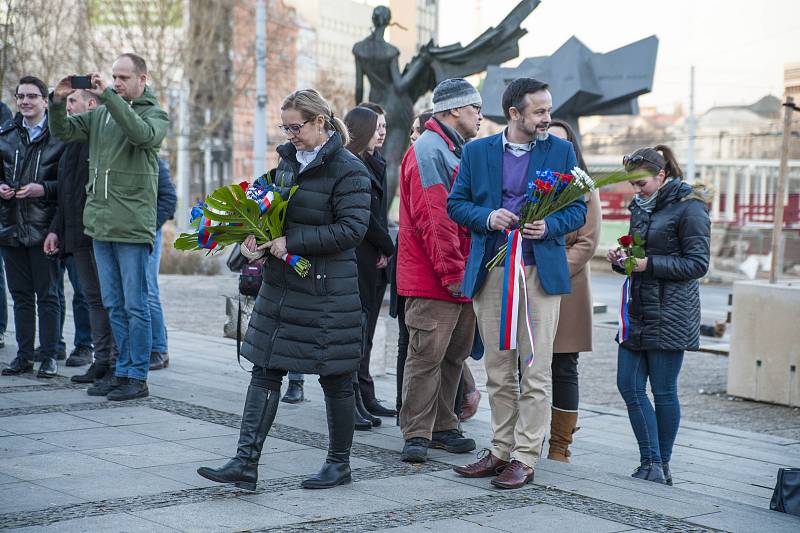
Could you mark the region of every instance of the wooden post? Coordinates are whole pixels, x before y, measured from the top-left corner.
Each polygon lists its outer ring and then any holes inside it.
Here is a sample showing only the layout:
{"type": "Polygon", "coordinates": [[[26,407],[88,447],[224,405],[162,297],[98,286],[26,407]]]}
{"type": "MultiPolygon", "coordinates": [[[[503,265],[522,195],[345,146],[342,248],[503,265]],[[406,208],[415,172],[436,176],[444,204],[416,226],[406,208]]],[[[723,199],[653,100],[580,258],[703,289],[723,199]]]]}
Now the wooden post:
{"type": "Polygon", "coordinates": [[[783,269],[780,261],[781,251],[782,232],[788,168],[788,161],[791,136],[791,129],[792,113],[795,108],[794,100],[792,96],[787,96],[786,101],[783,105],[785,114],[784,121],[780,166],[775,197],[774,222],[772,238],[770,278],[770,283],[773,284],[777,282],[778,272],[783,269]]]}

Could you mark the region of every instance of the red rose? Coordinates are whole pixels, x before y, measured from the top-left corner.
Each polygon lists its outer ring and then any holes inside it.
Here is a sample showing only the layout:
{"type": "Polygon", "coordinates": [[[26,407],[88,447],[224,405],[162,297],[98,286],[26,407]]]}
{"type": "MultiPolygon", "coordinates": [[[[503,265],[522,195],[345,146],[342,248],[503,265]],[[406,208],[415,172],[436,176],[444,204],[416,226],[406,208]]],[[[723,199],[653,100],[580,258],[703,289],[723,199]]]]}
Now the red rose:
{"type": "Polygon", "coordinates": [[[248,190],[249,186],[250,185],[248,181],[243,181],[238,184],[242,189],[242,190],[246,192],[248,190]]]}
{"type": "Polygon", "coordinates": [[[546,184],[543,180],[539,179],[536,179],[534,183],[537,190],[543,191],[545,188],[546,184]]]}
{"type": "Polygon", "coordinates": [[[553,187],[552,184],[545,182],[542,186],[542,191],[545,193],[549,193],[551,192],[553,187]]]}
{"type": "Polygon", "coordinates": [[[621,236],[618,240],[618,243],[623,247],[629,247],[633,244],[633,240],[632,236],[628,235],[623,235],[625,236],[621,236]]]}

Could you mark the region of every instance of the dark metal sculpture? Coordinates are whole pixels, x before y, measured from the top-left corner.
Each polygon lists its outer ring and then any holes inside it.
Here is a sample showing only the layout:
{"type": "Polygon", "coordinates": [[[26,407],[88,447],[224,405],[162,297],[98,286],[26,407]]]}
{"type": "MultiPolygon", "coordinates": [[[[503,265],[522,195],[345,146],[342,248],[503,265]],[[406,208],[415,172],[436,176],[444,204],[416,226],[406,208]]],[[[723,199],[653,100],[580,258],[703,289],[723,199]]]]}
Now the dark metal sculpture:
{"type": "Polygon", "coordinates": [[[435,46],[433,41],[423,46],[417,54],[401,73],[398,60],[400,51],[384,40],[384,32],[391,22],[391,11],[385,6],[376,7],[372,16],[374,30],[370,36],[354,45],[353,52],[356,62],[356,104],[363,100],[363,77],[367,76],[370,86],[369,100],[381,105],[386,112],[387,126],[387,135],[382,152],[387,162],[387,178],[390,197],[396,189],[400,163],[408,145],[408,133],[414,117],[413,105],[417,100],[445,79],[472,75],[484,71],[488,65],[499,64],[517,57],[519,53],[518,40],[528,32],[520,27],[525,18],[540,4],[540,0],[522,0],[496,28],[490,28],[465,47],[459,43],[442,47],[435,46]]]}
{"type": "Polygon", "coordinates": [[[513,80],[520,77],[532,77],[546,82],[550,85],[553,98],[553,116],[569,122],[578,133],[578,120],[579,116],[630,114],[638,114],[637,97],[651,91],[653,80],[658,43],[657,37],[651,36],[607,53],[595,53],[573,36],[551,56],[528,58],[515,68],[489,67],[482,91],[484,116],[495,122],[505,123],[501,102],[501,96],[507,85],[513,80]]]}

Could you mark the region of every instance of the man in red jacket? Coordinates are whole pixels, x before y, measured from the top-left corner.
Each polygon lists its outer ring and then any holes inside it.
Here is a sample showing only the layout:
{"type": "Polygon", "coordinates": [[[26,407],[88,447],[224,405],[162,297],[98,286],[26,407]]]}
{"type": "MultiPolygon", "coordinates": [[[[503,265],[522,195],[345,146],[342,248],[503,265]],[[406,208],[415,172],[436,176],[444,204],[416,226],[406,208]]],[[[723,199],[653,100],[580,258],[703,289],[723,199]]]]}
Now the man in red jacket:
{"type": "Polygon", "coordinates": [[[470,245],[470,231],[450,220],[447,213],[447,197],[458,171],[462,148],[466,140],[476,137],[480,126],[482,100],[476,89],[464,79],[448,79],[438,84],[433,93],[434,115],[426,124],[427,129],[406,153],[401,166],[397,277],[398,294],[406,297],[405,318],[410,338],[403,383],[400,424],[405,440],[402,461],[422,463],[426,460],[428,447],[441,448],[453,453],[465,453],[476,449],[474,440],[465,438],[458,428],[458,418],[453,409],[463,362],[471,351],[476,321],[471,300],[462,295],[461,286],[470,245]]]}

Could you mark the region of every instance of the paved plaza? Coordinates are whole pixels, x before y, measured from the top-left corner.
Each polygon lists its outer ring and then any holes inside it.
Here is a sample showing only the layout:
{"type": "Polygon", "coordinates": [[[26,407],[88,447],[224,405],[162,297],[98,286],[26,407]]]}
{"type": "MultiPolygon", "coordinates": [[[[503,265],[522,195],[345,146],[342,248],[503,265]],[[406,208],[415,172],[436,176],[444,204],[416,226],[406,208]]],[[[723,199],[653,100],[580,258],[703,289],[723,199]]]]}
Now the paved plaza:
{"type": "MultiPolygon", "coordinates": [[[[462,479],[450,467],[472,461],[475,455],[454,455],[433,449],[424,465],[409,465],[399,460],[403,440],[392,418],[370,432],[357,432],[352,452],[353,484],[322,491],[300,490],[301,479],[318,469],[325,457],[327,434],[322,391],[313,377],[306,384],[306,402],[300,405],[281,404],[261,461],[258,492],[252,493],[206,481],[194,472],[199,465],[220,466],[234,452],[248,375],[236,364],[235,341],[220,337],[219,319],[199,333],[182,318],[193,310],[190,301],[174,288],[191,285],[191,279],[168,278],[161,286],[170,325],[170,368],[150,374],[150,398],[117,403],[87,396],[84,389],[69,382],[69,376],[84,369],[59,368],[63,377],[44,381],[32,377],[0,379],[0,530],[39,531],[282,531],[393,532],[552,531],[556,532],[689,531],[800,532],[800,519],[767,510],[779,466],[800,466],[800,439],[685,420],[678,437],[672,465],[676,486],[668,487],[629,478],[638,456],[626,413],[613,406],[583,402],[572,465],[541,460],[533,484],[516,491],[493,490],[487,479],[462,479]]],[[[484,449],[490,440],[488,400],[485,393],[477,416],[464,424],[464,430],[484,449]]],[[[394,375],[376,377],[379,398],[394,399],[394,375]]],[[[0,365],[9,363],[15,352],[12,322],[0,365]]],[[[215,308],[222,309],[219,294],[214,294],[215,308]]]]}

